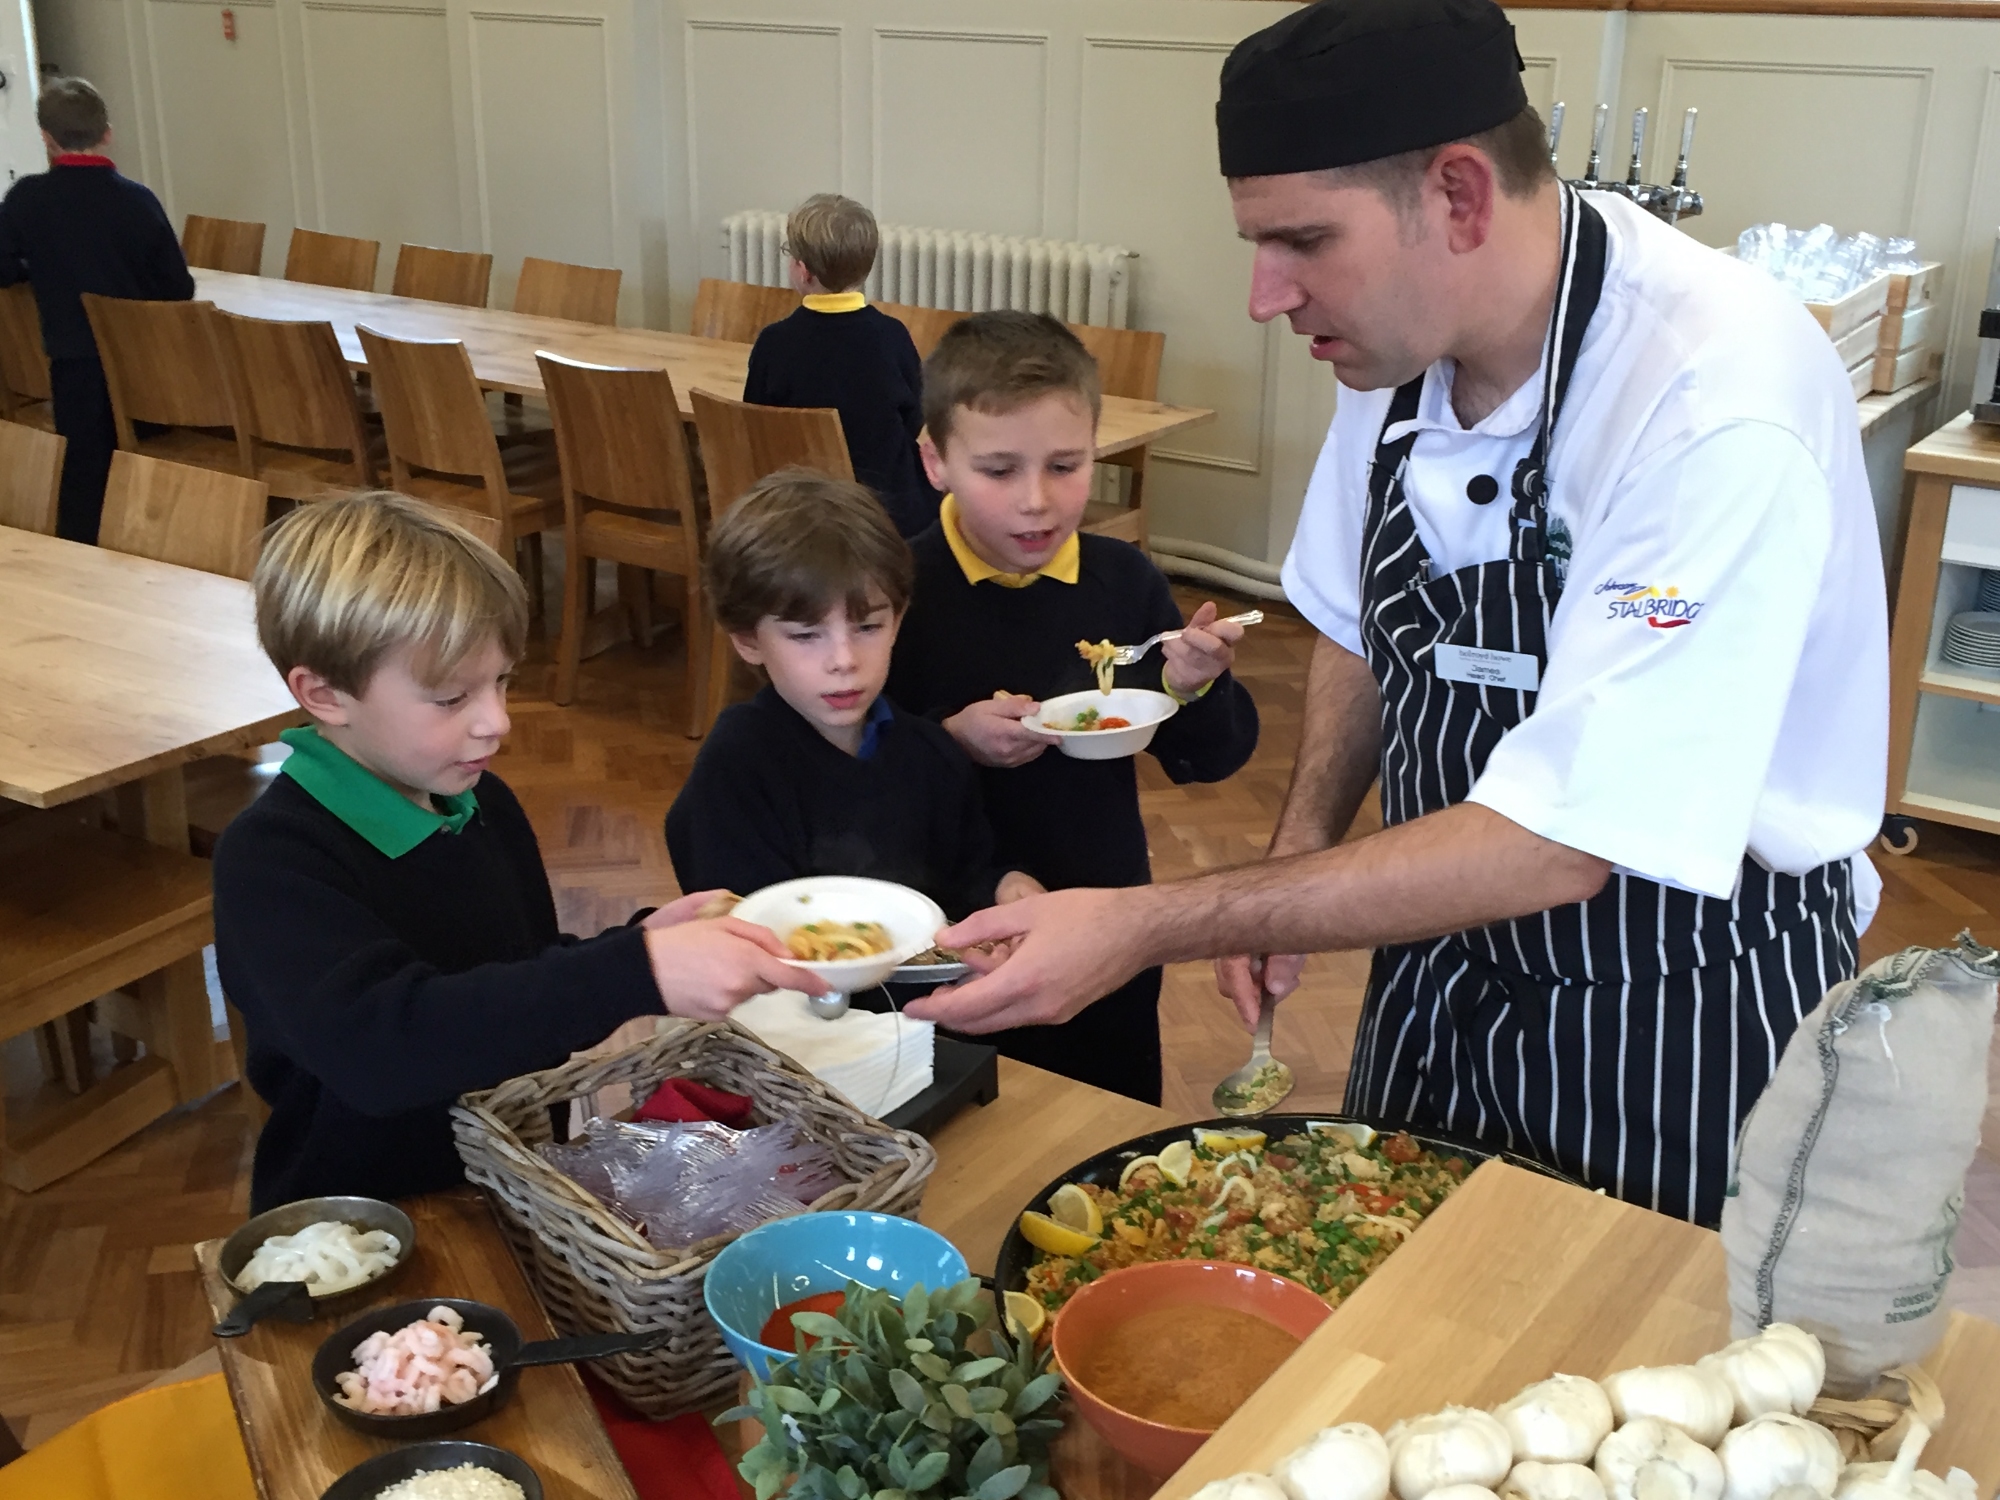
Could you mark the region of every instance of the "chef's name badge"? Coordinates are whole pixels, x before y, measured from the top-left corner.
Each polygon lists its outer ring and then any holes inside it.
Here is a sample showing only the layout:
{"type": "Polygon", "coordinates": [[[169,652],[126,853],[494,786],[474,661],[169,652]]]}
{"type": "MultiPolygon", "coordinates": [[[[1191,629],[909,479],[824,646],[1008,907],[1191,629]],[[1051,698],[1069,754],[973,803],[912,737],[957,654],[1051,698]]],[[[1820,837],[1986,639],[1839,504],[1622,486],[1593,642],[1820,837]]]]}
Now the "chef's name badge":
{"type": "Polygon", "coordinates": [[[1535,692],[1539,683],[1539,661],[1530,654],[1439,643],[1433,650],[1433,671],[1443,680],[1535,692]]]}

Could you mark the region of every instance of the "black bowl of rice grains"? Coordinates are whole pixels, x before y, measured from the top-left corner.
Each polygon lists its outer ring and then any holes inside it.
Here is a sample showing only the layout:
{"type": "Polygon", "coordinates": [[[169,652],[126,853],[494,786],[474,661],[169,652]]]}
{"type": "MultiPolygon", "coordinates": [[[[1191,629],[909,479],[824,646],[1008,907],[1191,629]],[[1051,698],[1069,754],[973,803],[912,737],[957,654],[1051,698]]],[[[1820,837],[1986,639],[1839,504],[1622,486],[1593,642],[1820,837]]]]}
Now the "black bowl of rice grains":
{"type": "Polygon", "coordinates": [[[322,1500],[544,1500],[543,1488],[533,1469],[515,1453],[491,1445],[470,1441],[441,1439],[411,1443],[369,1459],[348,1471],[323,1493],[322,1500]]]}

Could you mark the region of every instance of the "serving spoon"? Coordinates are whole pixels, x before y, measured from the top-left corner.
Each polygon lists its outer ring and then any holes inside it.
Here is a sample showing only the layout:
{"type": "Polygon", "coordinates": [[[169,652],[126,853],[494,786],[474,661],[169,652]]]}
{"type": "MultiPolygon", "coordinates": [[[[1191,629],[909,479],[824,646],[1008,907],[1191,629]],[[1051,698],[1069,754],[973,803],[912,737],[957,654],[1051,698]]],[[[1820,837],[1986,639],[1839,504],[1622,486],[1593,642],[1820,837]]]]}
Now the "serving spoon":
{"type": "Polygon", "coordinates": [[[1250,1056],[1245,1064],[1219,1081],[1212,1092],[1211,1103],[1218,1116],[1241,1118],[1258,1116],[1269,1112],[1292,1092],[1296,1081],[1289,1066],[1271,1057],[1271,1045],[1277,1002],[1265,985],[1263,977],[1265,958],[1256,958],[1260,998],[1259,1015],[1250,1056]]]}

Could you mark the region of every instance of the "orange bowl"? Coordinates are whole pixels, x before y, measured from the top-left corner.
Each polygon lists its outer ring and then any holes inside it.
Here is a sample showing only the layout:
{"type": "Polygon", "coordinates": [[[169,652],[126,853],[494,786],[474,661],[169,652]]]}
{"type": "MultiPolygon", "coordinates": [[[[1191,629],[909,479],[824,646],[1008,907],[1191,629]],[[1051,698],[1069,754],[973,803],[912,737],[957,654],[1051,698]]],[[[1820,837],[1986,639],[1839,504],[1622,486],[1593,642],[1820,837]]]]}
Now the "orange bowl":
{"type": "Polygon", "coordinates": [[[1079,1410],[1090,1424],[1122,1457],[1149,1473],[1163,1478],[1178,1469],[1211,1435],[1211,1430],[1179,1427],[1152,1421],[1110,1405],[1078,1379],[1076,1371],[1098,1340],[1131,1318],[1167,1307],[1218,1307],[1252,1315],[1303,1340],[1330,1315],[1330,1306],[1303,1285],[1273,1273],[1238,1264],[1206,1261],[1163,1261],[1136,1265],[1112,1272],[1080,1288],[1054,1317],[1052,1339],[1055,1361],[1079,1410]]]}

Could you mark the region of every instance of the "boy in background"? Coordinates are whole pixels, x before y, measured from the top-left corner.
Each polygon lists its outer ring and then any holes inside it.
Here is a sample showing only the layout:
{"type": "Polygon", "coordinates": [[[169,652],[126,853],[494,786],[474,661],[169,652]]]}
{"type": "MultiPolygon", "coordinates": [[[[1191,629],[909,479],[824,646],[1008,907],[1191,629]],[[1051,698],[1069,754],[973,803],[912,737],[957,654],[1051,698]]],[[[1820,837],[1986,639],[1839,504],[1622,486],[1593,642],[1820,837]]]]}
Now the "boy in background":
{"type": "Polygon", "coordinates": [[[720,887],[744,893],[809,874],[863,876],[900,883],[930,895],[954,922],[979,909],[1041,892],[1040,883],[997,862],[973,767],[945,729],[894,707],[881,693],[911,588],[911,554],[873,498],[858,485],[802,470],[785,470],[763,481],[717,522],[704,568],[711,608],[740,656],[770,678],[753,699],[721,714],[666,819],[666,839],[677,877],[684,889],[720,887]]]}
{"type": "Polygon", "coordinates": [[[527,629],[526,591],[514,569],[485,545],[415,500],[377,492],[299,508],[272,529],[254,575],[259,641],[313,724],[282,735],[293,751],[268,790],[223,832],[214,859],[216,949],[221,984],[247,1021],[247,1080],[272,1107],[254,1153],[251,1212],[308,1196],[355,1194],[388,1199],[438,1190],[463,1180],[448,1113],[458,1095],[562,1062],[642,1014],[717,1018],[751,994],[809,983],[772,932],[729,919],[690,920],[715,891],[690,894],[631,925],[582,941],[561,934],[534,832],[510,789],[486,767],[507,731],[506,688],[527,629]]]}
{"type": "Polygon", "coordinates": [[[50,371],[54,426],[68,442],[59,493],[58,536],[94,544],[116,435],[110,401],[92,331],[80,299],[85,292],[136,300],[189,300],[195,286],[171,223],[152,191],[120,174],[107,155],[112,135],[104,101],[92,85],[79,77],[45,80],[36,107],[50,166],[48,172],[20,178],[0,203],[0,287],[30,281],[36,299],[50,371]]]}
{"type": "Polygon", "coordinates": [[[836,194],[812,196],[792,212],[786,228],[792,285],[804,295],[801,308],[760,332],[750,356],[743,400],[761,406],[837,408],[855,478],[875,492],[902,536],[915,536],[936,520],[938,497],[926,479],[916,444],[922,424],[921,364],[908,331],[900,321],[868,305],[860,288],[872,269],[880,246],[874,216],[862,204],[836,194]]]}
{"type": "MultiPolygon", "coordinates": [[[[1093,674],[1076,650],[1078,640],[1131,644],[1184,624],[1166,580],[1140,550],[1123,541],[1078,532],[1090,491],[1100,391],[1096,363],[1073,334],[1047,315],[993,311],[962,320],[946,334],[925,365],[923,458],[944,497],[939,523],[915,540],[915,596],[890,669],[888,692],[901,706],[937,718],[977,765],[1001,860],[1053,888],[1142,885],[1152,878],[1133,758],[1091,761],[1066,758],[1023,723],[1045,698],[1093,686],[1093,674]]],[[[1158,728],[1149,751],[1175,783],[1220,781],[1244,765],[1258,742],[1256,706],[1229,671],[1242,627],[1217,620],[1212,601],[1195,613],[1181,638],[1117,674],[1118,685],[1162,689],[1183,706],[1158,728]]],[[[1155,967],[1059,1026],[1021,1028],[984,1038],[1020,1060],[1157,1105],[1161,1097],[1160,970],[1155,967]]]]}

